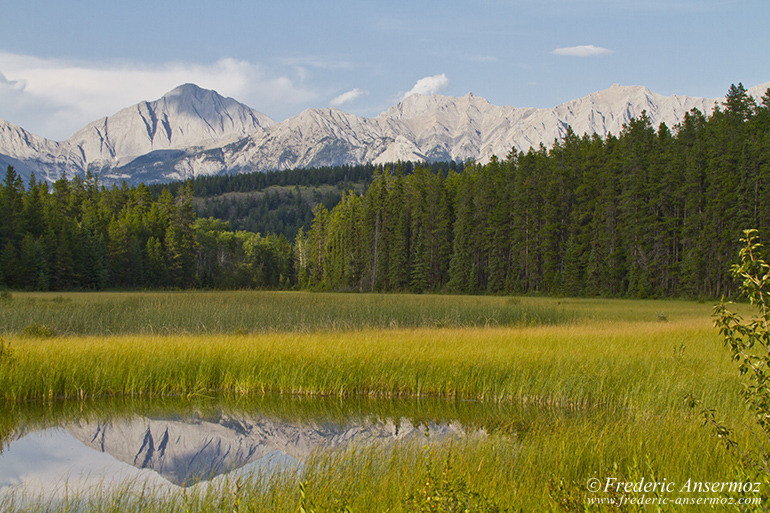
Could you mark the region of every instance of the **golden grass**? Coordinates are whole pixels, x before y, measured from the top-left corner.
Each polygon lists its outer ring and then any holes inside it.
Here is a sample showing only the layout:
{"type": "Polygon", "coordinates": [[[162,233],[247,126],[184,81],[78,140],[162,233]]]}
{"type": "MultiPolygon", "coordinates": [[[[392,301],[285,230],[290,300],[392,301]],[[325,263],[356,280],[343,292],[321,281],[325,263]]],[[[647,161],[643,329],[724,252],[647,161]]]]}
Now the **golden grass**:
{"type": "MultiPolygon", "coordinates": [[[[424,326],[375,329],[359,322],[352,330],[329,329],[328,323],[313,329],[241,334],[132,334],[41,338],[6,335],[11,351],[0,365],[0,400],[6,404],[106,396],[156,397],[217,393],[233,398],[268,394],[369,397],[429,397],[478,400],[486,404],[513,404],[568,412],[559,416],[534,414],[523,431],[434,447],[401,447],[393,452],[375,448],[319,455],[302,470],[304,499],[295,480],[277,476],[266,489],[262,480],[245,484],[243,503],[248,511],[297,511],[301,504],[317,511],[337,511],[348,505],[354,511],[406,511],[415,506],[428,481],[448,480],[469,494],[499,506],[521,506],[526,511],[557,509],[584,499],[586,479],[594,477],[734,480],[747,474],[734,457],[722,448],[696,412],[684,406],[684,396],[692,393],[735,427],[745,426],[750,420],[740,401],[738,375],[711,323],[709,305],[675,301],[564,300],[547,298],[520,298],[512,305],[571,313],[548,325],[449,327],[424,326]]],[[[450,310],[470,303],[468,298],[375,297],[360,320],[407,302],[408,318],[416,320],[420,304],[450,310]]],[[[156,504],[167,511],[204,511],[220,503],[234,510],[230,495],[224,492],[200,499],[179,495],[156,504]]],[[[354,308],[348,296],[302,297],[304,308],[314,300],[354,308]]],[[[501,311],[510,298],[482,298],[483,308],[501,311]]],[[[742,427],[735,435],[744,448],[754,447],[751,433],[742,427]]],[[[130,509],[138,503],[129,501],[106,511],[130,509]]]]}
{"type": "Polygon", "coordinates": [[[658,409],[671,406],[681,399],[680,395],[705,387],[706,397],[720,405],[734,403],[736,388],[735,372],[719,346],[718,337],[705,318],[667,322],[606,321],[580,325],[498,328],[428,328],[308,333],[283,333],[248,335],[195,335],[38,338],[10,337],[11,357],[0,369],[0,400],[11,401],[67,399],[109,395],[161,395],[217,392],[236,394],[274,393],[331,395],[434,396],[499,401],[514,401],[577,407],[605,405],[621,408],[635,406],[658,409]]]}

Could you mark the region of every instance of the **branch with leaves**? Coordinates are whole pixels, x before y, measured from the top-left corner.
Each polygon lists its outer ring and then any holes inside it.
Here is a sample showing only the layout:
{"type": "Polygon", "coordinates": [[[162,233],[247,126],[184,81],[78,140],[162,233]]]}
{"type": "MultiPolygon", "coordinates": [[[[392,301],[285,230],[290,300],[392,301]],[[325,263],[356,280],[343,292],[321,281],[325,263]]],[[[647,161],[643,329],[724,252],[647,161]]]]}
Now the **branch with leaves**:
{"type": "MultiPolygon", "coordinates": [[[[748,406],[766,439],[770,434],[770,334],[768,330],[768,303],[770,299],[770,266],[760,257],[763,250],[756,229],[744,230],[739,255],[739,262],[731,267],[731,274],[740,285],[741,291],[758,313],[749,320],[730,310],[723,299],[714,309],[715,324],[723,338],[725,345],[731,353],[732,360],[738,363],[738,369],[742,379],[743,388],[741,392],[744,403],[748,406]]],[[[716,433],[726,444],[728,448],[738,453],[745,463],[770,476],[770,456],[763,449],[758,455],[741,451],[732,436],[732,431],[717,419],[713,409],[705,408],[690,396],[689,401],[692,406],[701,406],[705,423],[713,427],[716,433]]]]}

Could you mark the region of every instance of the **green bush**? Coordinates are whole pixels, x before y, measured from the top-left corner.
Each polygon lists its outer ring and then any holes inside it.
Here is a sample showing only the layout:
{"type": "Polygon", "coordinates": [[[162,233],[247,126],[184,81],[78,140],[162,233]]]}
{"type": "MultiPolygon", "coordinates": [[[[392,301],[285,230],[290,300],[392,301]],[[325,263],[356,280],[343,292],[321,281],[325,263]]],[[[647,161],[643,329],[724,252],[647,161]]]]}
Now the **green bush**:
{"type": "Polygon", "coordinates": [[[464,478],[452,471],[449,459],[448,459],[440,472],[434,466],[429,465],[424,476],[424,486],[416,493],[410,494],[405,501],[406,510],[421,513],[444,512],[448,513],[475,512],[495,513],[505,511],[517,511],[507,507],[503,508],[493,501],[470,489],[464,478]]]}
{"type": "Polygon", "coordinates": [[[717,419],[715,410],[706,408],[702,410],[705,422],[713,427],[716,434],[728,448],[738,454],[746,468],[755,470],[766,481],[770,476],[770,454],[762,448],[770,436],[770,331],[768,327],[770,320],[770,266],[760,257],[763,250],[756,230],[748,229],[740,240],[742,246],[739,253],[739,262],[731,267],[731,273],[739,284],[741,292],[756,310],[756,314],[749,320],[730,310],[724,300],[714,307],[714,321],[734,362],[738,365],[742,388],[741,393],[743,401],[755,419],[759,432],[754,434],[760,439],[759,449],[749,450],[740,446],[733,435],[733,430],[717,419]]]}

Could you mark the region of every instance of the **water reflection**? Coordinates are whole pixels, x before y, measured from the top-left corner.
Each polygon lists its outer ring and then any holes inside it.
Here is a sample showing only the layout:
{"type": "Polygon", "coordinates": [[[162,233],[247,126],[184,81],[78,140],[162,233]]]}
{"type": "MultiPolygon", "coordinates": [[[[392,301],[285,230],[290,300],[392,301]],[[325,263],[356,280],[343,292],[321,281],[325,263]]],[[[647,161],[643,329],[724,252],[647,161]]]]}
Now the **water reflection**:
{"type": "Polygon", "coordinates": [[[57,495],[64,486],[76,490],[94,482],[104,486],[127,479],[144,480],[158,486],[189,486],[232,472],[296,469],[318,449],[337,449],[353,444],[392,444],[404,440],[440,441],[459,436],[483,436],[492,431],[506,430],[519,436],[528,428],[521,412],[498,406],[470,402],[397,400],[336,400],[320,398],[266,397],[247,401],[211,398],[145,401],[123,400],[16,406],[0,409],[0,493],[10,490],[57,495]]]}
{"type": "Polygon", "coordinates": [[[276,418],[250,416],[244,413],[236,418],[229,414],[209,419],[196,418],[160,419],[137,416],[111,421],[80,422],[66,426],[66,431],[86,447],[109,454],[117,460],[142,469],[150,468],[175,485],[186,486],[202,480],[206,480],[271,456],[281,455],[285,461],[300,462],[307,459],[313,451],[321,447],[334,449],[352,443],[365,444],[426,437],[427,432],[436,437],[465,435],[466,431],[460,423],[430,422],[424,426],[414,425],[407,419],[397,421],[366,418],[353,418],[344,423],[324,421],[308,421],[300,423],[276,418]]]}

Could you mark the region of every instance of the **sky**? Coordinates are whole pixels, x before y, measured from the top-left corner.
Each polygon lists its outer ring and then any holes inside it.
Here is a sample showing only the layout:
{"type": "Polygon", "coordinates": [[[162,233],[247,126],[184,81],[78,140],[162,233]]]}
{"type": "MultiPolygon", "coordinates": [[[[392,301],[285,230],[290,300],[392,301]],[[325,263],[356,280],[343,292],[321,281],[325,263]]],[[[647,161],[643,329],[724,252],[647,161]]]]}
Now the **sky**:
{"type": "Polygon", "coordinates": [[[37,135],[62,141],[89,122],[141,101],[156,99],[180,84],[190,82],[234,98],[280,122],[308,108],[334,107],[363,116],[375,116],[411,93],[461,96],[471,91],[497,105],[548,108],[617,84],[646,86],[656,93],[722,98],[731,84],[741,82],[748,88],[770,81],[770,0],[410,0],[371,1],[331,0],[240,1],[236,0],[134,0],[130,2],[27,0],[4,7],[2,17],[3,36],[0,42],[0,117],[37,135]]]}

